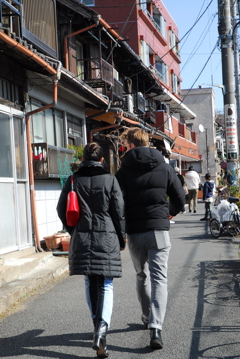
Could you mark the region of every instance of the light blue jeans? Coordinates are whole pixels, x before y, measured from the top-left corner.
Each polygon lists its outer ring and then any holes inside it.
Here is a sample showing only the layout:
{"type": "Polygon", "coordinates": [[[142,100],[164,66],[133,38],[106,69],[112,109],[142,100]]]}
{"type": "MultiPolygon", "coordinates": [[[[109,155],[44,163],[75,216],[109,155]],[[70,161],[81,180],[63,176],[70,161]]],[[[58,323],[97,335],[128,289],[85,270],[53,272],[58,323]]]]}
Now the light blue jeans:
{"type": "Polygon", "coordinates": [[[168,231],[160,231],[156,230],[155,231],[143,232],[145,233],[128,234],[128,240],[129,250],[136,273],[136,284],[138,299],[141,306],[143,316],[149,319],[148,328],[156,328],[162,330],[162,326],[164,321],[166,311],[168,291],[167,290],[167,274],[169,253],[171,246],[170,239],[168,231]]]}
{"type": "Polygon", "coordinates": [[[94,275],[96,276],[84,276],[85,284],[85,290],[87,303],[90,310],[91,316],[93,320],[104,320],[107,324],[109,329],[110,324],[113,306],[113,278],[94,275]]]}

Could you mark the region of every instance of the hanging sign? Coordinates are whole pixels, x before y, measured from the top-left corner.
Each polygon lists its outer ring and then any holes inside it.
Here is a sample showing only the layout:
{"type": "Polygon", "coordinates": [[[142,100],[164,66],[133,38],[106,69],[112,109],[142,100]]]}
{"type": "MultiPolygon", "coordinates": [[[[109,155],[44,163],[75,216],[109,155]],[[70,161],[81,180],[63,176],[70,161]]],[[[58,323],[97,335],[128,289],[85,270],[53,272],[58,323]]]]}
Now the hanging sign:
{"type": "Polygon", "coordinates": [[[237,124],[236,117],[235,104],[231,104],[227,105],[224,105],[224,116],[225,120],[226,138],[227,159],[228,160],[233,160],[238,159],[238,150],[237,129],[237,124]]]}

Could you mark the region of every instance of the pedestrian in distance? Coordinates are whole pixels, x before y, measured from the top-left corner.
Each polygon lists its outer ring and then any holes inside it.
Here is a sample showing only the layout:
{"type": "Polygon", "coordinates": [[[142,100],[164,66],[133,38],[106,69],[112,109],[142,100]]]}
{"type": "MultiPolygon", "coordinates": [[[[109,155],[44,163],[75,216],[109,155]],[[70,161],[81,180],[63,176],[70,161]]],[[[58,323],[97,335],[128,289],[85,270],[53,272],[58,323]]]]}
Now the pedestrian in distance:
{"type": "MultiPolygon", "coordinates": [[[[177,176],[185,192],[185,194],[188,194],[188,192],[185,182],[183,175],[180,174],[180,170],[179,167],[175,167],[174,169],[177,176]]],[[[183,207],[181,212],[184,213],[185,213],[185,206],[183,207]]]]}
{"type": "Polygon", "coordinates": [[[71,181],[69,177],[62,191],[58,202],[57,209],[58,214],[64,226],[71,235],[69,254],[69,263],[70,275],[84,275],[86,296],[94,326],[93,349],[97,351],[97,356],[101,358],[105,358],[109,355],[106,343],[106,339],[107,331],[110,325],[113,305],[113,278],[118,278],[122,276],[122,269],[120,253],[125,247],[125,232],[124,203],[122,193],[117,180],[114,176],[106,171],[103,166],[103,150],[97,143],[93,142],[86,145],[84,149],[83,159],[78,170],[74,174],[74,189],[77,194],[81,211],[80,216],[76,227],[69,227],[66,222],[66,212],[67,198],[68,194],[71,189],[71,181]]]}
{"type": "Polygon", "coordinates": [[[208,172],[205,176],[205,180],[206,180],[203,187],[203,201],[205,204],[205,216],[199,220],[203,221],[208,220],[208,216],[210,213],[210,205],[213,201],[214,190],[215,186],[214,182],[211,179],[211,174],[209,173],[208,172]]]}
{"type": "Polygon", "coordinates": [[[184,182],[184,178],[180,173],[180,169],[177,167],[174,168],[174,169],[177,176],[180,181],[182,186],[184,186],[185,180],[184,182]]]}
{"type": "Polygon", "coordinates": [[[183,189],[172,167],[166,163],[162,155],[157,149],[149,147],[149,138],[147,133],[143,129],[137,128],[132,128],[125,131],[121,137],[125,143],[127,151],[122,160],[121,168],[117,171],[116,176],[122,189],[125,202],[126,231],[127,233],[129,250],[136,273],[136,283],[138,299],[140,303],[142,314],[141,318],[144,326],[150,330],[150,346],[155,349],[161,349],[163,344],[161,333],[165,315],[167,302],[167,273],[169,253],[171,246],[169,234],[169,220],[180,212],[184,204],[185,196],[183,189]]]}
{"type": "Polygon", "coordinates": [[[185,181],[187,186],[188,192],[189,208],[189,212],[191,213],[193,208],[193,212],[196,213],[197,209],[197,203],[198,193],[200,182],[200,178],[197,172],[195,171],[193,166],[190,166],[188,170],[185,174],[185,181]]]}

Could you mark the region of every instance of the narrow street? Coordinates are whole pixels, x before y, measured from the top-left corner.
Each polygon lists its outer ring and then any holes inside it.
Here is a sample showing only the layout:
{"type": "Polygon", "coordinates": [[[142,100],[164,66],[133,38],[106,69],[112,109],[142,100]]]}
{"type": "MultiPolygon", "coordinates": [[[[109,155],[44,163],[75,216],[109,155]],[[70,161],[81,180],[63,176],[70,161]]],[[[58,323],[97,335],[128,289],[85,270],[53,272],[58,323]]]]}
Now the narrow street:
{"type": "MultiPolygon", "coordinates": [[[[162,333],[164,344],[164,349],[153,351],[149,346],[149,331],[143,329],[140,310],[137,300],[135,288],[135,276],[128,250],[122,251],[123,271],[123,278],[114,280],[114,309],[111,326],[107,339],[110,357],[115,359],[154,358],[175,359],[219,358],[229,359],[240,358],[240,318],[239,313],[240,291],[239,287],[240,277],[240,262],[238,256],[240,238],[221,237],[217,239],[212,238],[209,232],[207,223],[199,220],[204,214],[204,205],[199,202],[197,214],[184,213],[176,216],[170,230],[172,246],[169,263],[169,293],[168,308],[162,333]]],[[[92,339],[92,325],[85,299],[83,277],[72,277],[64,276],[60,282],[44,291],[36,294],[31,298],[21,302],[17,311],[8,317],[0,319],[0,358],[19,358],[23,359],[44,358],[77,359],[95,358],[97,354],[91,349],[92,339]]]]}

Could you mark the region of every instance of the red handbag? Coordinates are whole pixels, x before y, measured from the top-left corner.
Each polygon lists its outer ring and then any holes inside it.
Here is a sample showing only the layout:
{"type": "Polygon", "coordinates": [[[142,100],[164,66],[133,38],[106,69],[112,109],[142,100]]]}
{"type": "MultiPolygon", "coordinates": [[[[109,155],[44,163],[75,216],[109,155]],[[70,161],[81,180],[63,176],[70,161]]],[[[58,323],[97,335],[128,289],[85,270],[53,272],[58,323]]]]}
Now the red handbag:
{"type": "Polygon", "coordinates": [[[68,194],[67,200],[66,215],[66,221],[68,226],[75,227],[77,223],[80,216],[80,209],[77,194],[74,190],[73,183],[74,183],[73,174],[71,177],[71,190],[68,194]]]}

